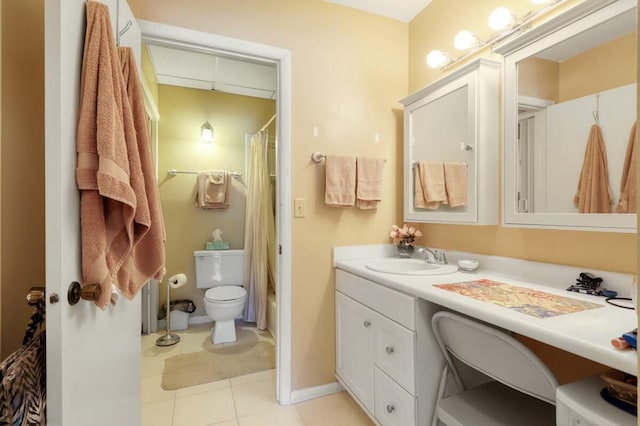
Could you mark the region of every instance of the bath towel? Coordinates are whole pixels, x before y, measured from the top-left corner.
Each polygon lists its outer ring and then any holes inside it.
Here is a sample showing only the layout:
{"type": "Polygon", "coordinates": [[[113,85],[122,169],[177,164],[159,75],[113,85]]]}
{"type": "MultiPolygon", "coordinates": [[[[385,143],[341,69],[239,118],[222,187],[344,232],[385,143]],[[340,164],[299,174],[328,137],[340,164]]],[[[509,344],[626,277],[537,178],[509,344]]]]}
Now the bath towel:
{"type": "Polygon", "coordinates": [[[134,243],[134,232],[144,236],[150,224],[148,209],[138,208],[138,199],[144,192],[144,181],[138,156],[134,127],[111,25],[107,5],[90,0],[86,5],[87,24],[85,38],[80,87],[80,104],[76,138],[77,152],[76,182],[80,191],[81,209],[82,285],[99,283],[102,290],[101,297],[95,304],[104,308],[110,300],[111,284],[116,281],[117,272],[129,255],[134,243]]]}
{"type": "Polygon", "coordinates": [[[361,209],[377,209],[382,198],[384,164],[386,160],[373,158],[357,157],[356,164],[356,172],[357,176],[356,189],[356,206],[361,209]]]}
{"type": "Polygon", "coordinates": [[[584,160],[578,183],[577,191],[574,197],[574,204],[578,209],[580,213],[609,213],[612,199],[609,187],[606,150],[600,126],[594,123],[591,128],[585,152],[584,160]]]}
{"type": "Polygon", "coordinates": [[[353,206],[355,202],[356,170],[356,158],[351,156],[341,156],[327,155],[325,161],[326,165],[325,176],[326,181],[325,194],[325,203],[330,206],[338,207],[349,206],[353,206]]]}
{"type": "Polygon", "coordinates": [[[415,167],[414,177],[414,207],[418,208],[435,209],[439,208],[441,203],[448,203],[446,192],[444,177],[444,166],[442,162],[418,161],[415,167]]]}
{"type": "Polygon", "coordinates": [[[620,198],[616,208],[616,213],[635,213],[637,209],[637,189],[636,178],[637,174],[636,155],[636,127],[637,123],[634,123],[630,133],[625,157],[621,182],[620,198]]]}
{"type": "Polygon", "coordinates": [[[125,84],[128,102],[130,106],[135,132],[135,137],[144,184],[144,193],[137,194],[137,203],[135,223],[148,223],[148,226],[135,226],[134,231],[134,240],[131,252],[118,272],[117,279],[119,288],[126,297],[130,299],[134,297],[145,283],[152,278],[161,281],[165,272],[165,247],[166,235],[159,194],[153,163],[142,90],[133,51],[130,47],[119,47],[120,61],[125,84]]]}
{"type": "Polygon", "coordinates": [[[447,197],[450,207],[459,207],[467,204],[468,182],[468,168],[466,163],[444,162],[444,178],[447,197]]]}
{"type": "Polygon", "coordinates": [[[196,206],[206,209],[215,209],[228,208],[230,204],[230,195],[231,183],[229,179],[229,174],[223,170],[211,170],[199,172],[196,180],[195,199],[196,206]]]}

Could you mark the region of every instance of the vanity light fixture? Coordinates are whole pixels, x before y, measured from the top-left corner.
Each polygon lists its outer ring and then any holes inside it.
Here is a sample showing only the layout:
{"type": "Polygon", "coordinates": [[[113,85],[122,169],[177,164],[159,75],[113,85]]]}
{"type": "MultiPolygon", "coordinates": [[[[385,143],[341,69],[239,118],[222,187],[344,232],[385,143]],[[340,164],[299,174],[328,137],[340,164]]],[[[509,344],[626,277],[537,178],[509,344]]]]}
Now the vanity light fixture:
{"type": "Polygon", "coordinates": [[[454,46],[458,51],[467,51],[459,57],[454,59],[449,56],[441,50],[433,50],[429,52],[426,59],[427,65],[431,68],[439,68],[443,71],[457,62],[464,60],[471,56],[486,46],[493,46],[499,42],[516,33],[525,31],[530,25],[533,20],[547,12],[557,5],[568,0],[529,0],[534,4],[545,4],[541,8],[535,11],[530,11],[520,20],[516,18],[512,11],[505,7],[500,7],[491,12],[488,19],[488,25],[495,32],[488,40],[484,41],[479,40],[475,34],[468,30],[464,30],[457,33],[454,39],[454,46]]]}
{"type": "Polygon", "coordinates": [[[457,50],[462,51],[475,47],[479,46],[481,43],[477,36],[468,30],[464,30],[457,33],[454,39],[454,46],[457,50]]]}
{"type": "Polygon", "coordinates": [[[491,29],[495,31],[501,31],[510,27],[514,26],[516,22],[516,18],[514,14],[508,8],[504,7],[500,7],[491,12],[488,18],[488,24],[491,29]]]}
{"type": "Polygon", "coordinates": [[[437,50],[432,50],[427,56],[426,61],[428,66],[432,68],[440,68],[444,67],[449,64],[452,60],[450,56],[444,52],[437,50]]]}
{"type": "Polygon", "coordinates": [[[201,134],[200,138],[201,142],[206,143],[212,143],[214,134],[213,128],[211,124],[207,121],[201,126],[201,134]]]}

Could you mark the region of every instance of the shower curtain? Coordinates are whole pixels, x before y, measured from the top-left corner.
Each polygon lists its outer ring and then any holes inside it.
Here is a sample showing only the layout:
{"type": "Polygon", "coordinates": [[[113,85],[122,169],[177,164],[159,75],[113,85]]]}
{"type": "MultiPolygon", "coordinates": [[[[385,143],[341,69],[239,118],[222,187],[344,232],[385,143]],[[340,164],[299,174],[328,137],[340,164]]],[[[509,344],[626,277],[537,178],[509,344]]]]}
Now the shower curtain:
{"type": "Polygon", "coordinates": [[[266,327],[267,292],[270,282],[275,289],[275,227],[267,153],[268,135],[267,130],[262,130],[254,135],[251,140],[249,162],[247,174],[247,190],[245,216],[244,263],[244,285],[248,295],[247,305],[244,312],[244,320],[250,322],[256,322],[257,328],[263,331],[266,327]]]}

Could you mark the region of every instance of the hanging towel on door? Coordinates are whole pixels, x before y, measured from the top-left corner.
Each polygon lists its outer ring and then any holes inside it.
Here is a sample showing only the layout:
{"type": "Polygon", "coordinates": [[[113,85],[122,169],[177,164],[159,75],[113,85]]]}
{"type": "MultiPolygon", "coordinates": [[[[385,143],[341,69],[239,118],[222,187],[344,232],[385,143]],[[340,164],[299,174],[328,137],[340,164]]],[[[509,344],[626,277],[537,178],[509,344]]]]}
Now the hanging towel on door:
{"type": "Polygon", "coordinates": [[[616,208],[616,213],[635,213],[637,208],[637,191],[636,178],[637,174],[636,155],[636,131],[637,123],[634,123],[631,130],[629,137],[623,168],[620,191],[620,198],[616,208]]]}
{"type": "MultiPolygon", "coordinates": [[[[134,122],[118,53],[113,36],[107,5],[94,1],[87,1],[86,6],[87,20],[80,87],[80,104],[76,140],[78,154],[76,172],[76,180],[80,192],[81,208],[82,268],[82,285],[98,283],[101,288],[101,295],[95,304],[104,308],[110,299],[114,282],[119,288],[118,273],[131,254],[133,247],[150,231],[151,217],[134,122]]],[[[133,297],[129,287],[123,293],[129,297],[133,297]]]]}
{"type": "Polygon", "coordinates": [[[594,123],[591,127],[585,153],[584,160],[578,183],[577,191],[574,197],[574,204],[578,209],[580,213],[609,213],[612,199],[609,187],[606,150],[600,126],[594,123]]]}
{"type": "Polygon", "coordinates": [[[131,252],[118,272],[117,279],[119,287],[123,294],[130,299],[134,297],[145,283],[152,278],[161,281],[165,272],[165,247],[166,235],[159,194],[152,157],[142,90],[133,51],[130,47],[119,47],[120,61],[126,89],[127,97],[131,109],[141,170],[144,181],[144,193],[137,194],[136,224],[149,223],[149,226],[135,226],[134,231],[134,240],[131,252]],[[140,212],[140,206],[146,206],[144,210],[140,212]]]}

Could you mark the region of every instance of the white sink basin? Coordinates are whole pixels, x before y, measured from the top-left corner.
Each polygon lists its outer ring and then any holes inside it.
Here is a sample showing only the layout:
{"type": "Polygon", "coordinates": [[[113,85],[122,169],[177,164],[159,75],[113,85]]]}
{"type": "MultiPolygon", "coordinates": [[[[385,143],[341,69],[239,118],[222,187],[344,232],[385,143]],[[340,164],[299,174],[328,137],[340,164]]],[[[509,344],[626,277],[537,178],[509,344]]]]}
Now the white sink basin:
{"type": "Polygon", "coordinates": [[[445,264],[444,265],[428,263],[423,260],[410,258],[409,259],[393,258],[388,259],[382,259],[374,261],[365,265],[366,268],[377,272],[379,272],[402,275],[436,275],[449,274],[457,271],[458,269],[456,265],[445,264]]]}

